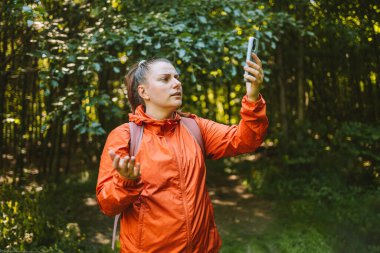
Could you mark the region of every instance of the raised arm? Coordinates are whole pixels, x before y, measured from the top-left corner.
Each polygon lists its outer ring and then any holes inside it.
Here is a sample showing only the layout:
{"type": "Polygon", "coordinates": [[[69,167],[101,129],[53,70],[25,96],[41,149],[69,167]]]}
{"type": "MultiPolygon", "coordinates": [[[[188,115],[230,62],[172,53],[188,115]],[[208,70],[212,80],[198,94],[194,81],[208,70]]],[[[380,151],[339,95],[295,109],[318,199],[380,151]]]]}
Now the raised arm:
{"type": "Polygon", "coordinates": [[[207,156],[212,159],[217,159],[255,151],[262,143],[266,133],[268,125],[268,120],[266,116],[266,104],[261,94],[256,102],[249,102],[247,96],[243,96],[241,111],[240,110],[241,119],[238,125],[234,125],[230,126],[222,124],[209,120],[200,118],[196,118],[198,124],[201,130],[204,142],[207,156]]]}
{"type": "Polygon", "coordinates": [[[256,54],[252,53],[252,57],[255,62],[251,61],[247,61],[247,65],[243,68],[248,74],[244,75],[246,82],[246,94],[242,100],[242,105],[240,113],[241,119],[238,125],[229,126],[221,124],[208,120],[198,118],[197,120],[202,132],[207,156],[214,159],[231,156],[254,151],[261,145],[265,136],[268,125],[268,120],[266,116],[266,104],[259,92],[262,86],[264,74],[261,61],[256,54]]]}

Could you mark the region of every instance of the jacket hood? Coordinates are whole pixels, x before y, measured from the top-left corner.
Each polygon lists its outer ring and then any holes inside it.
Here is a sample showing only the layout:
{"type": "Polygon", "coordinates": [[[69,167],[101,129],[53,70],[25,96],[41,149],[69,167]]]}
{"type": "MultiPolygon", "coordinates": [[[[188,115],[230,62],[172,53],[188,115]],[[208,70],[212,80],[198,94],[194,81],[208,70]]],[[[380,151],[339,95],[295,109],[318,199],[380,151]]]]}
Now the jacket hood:
{"type": "Polygon", "coordinates": [[[181,118],[181,116],[176,112],[174,112],[175,116],[171,119],[167,119],[159,120],[153,118],[145,113],[143,105],[139,105],[136,109],[134,114],[130,113],[129,116],[129,121],[136,123],[138,125],[142,125],[144,122],[144,125],[151,125],[165,127],[174,126],[178,124],[181,118]]]}

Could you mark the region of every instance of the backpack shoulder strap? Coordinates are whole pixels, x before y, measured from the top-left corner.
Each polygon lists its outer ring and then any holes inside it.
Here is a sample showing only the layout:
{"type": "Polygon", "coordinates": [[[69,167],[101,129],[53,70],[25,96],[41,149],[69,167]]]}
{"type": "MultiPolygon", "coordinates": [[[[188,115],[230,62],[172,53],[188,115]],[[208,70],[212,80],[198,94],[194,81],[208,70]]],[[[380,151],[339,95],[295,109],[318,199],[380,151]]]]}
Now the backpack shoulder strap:
{"type": "Polygon", "coordinates": [[[197,123],[194,118],[181,117],[181,121],[190,132],[196,140],[198,143],[202,151],[204,158],[206,158],[206,154],[204,144],[203,139],[200,128],[199,127],[197,123]]]}
{"type": "Polygon", "coordinates": [[[118,222],[121,215],[121,213],[120,213],[116,215],[114,220],[114,224],[112,238],[112,250],[114,250],[116,237],[116,233],[118,225],[118,222]]]}
{"type": "MultiPolygon", "coordinates": [[[[133,122],[129,122],[130,135],[129,146],[129,155],[131,156],[135,156],[140,146],[141,141],[143,134],[144,125],[140,126],[136,124],[133,122]]],[[[112,250],[114,250],[115,242],[116,238],[116,234],[119,218],[120,220],[121,213],[120,213],[115,216],[114,223],[112,238],[112,250]]]]}
{"type": "Polygon", "coordinates": [[[129,152],[130,156],[135,156],[140,146],[141,140],[143,135],[143,131],[144,125],[140,126],[136,124],[133,122],[129,122],[130,134],[129,152]]]}

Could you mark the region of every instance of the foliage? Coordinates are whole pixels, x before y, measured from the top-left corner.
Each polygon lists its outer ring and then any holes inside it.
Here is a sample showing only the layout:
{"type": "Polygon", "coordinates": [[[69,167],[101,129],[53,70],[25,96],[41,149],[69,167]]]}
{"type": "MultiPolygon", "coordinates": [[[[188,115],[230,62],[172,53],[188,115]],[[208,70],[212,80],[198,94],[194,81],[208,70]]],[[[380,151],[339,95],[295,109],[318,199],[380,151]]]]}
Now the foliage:
{"type": "Polygon", "coordinates": [[[263,159],[259,160],[248,177],[252,177],[251,186],[255,191],[262,192],[267,196],[302,197],[314,198],[314,196],[333,198],[334,194],[339,194],[340,189],[350,186],[368,189],[379,187],[379,154],[379,128],[368,124],[353,122],[346,122],[334,127],[333,123],[330,127],[316,125],[312,126],[306,123],[290,132],[290,136],[273,135],[272,139],[266,140],[267,144],[273,145],[274,142],[279,143],[271,147],[264,153],[263,159]]]}
{"type": "Polygon", "coordinates": [[[58,180],[60,174],[96,162],[106,134],[115,126],[126,121],[129,110],[122,81],[128,66],[142,59],[154,57],[166,57],[172,61],[180,73],[185,93],[183,109],[223,123],[237,123],[239,119],[240,101],[245,92],[242,74],[247,37],[253,35],[260,39],[259,55],[264,64],[266,80],[263,95],[267,102],[270,129],[263,153],[257,163],[246,160],[235,166],[233,161],[229,166],[240,172],[246,185],[258,195],[277,201],[286,200],[289,205],[283,212],[295,221],[303,216],[303,222],[318,218],[322,224],[309,228],[292,224],[289,230],[279,228],[281,235],[270,237],[275,248],[286,252],[293,245],[311,244],[328,252],[332,247],[339,252],[350,252],[349,248],[343,249],[325,238],[347,241],[357,251],[380,252],[375,237],[378,236],[378,195],[380,167],[378,124],[380,120],[379,51],[380,27],[378,19],[380,8],[374,3],[354,0],[341,2],[299,0],[295,1],[227,1],[223,0],[201,1],[163,1],[77,0],[73,1],[31,0],[7,0],[0,3],[1,14],[0,87],[0,176],[12,176],[20,188],[1,185],[2,237],[1,246],[22,250],[48,245],[56,250],[73,251],[81,239],[76,228],[43,208],[51,197],[46,191],[26,190],[24,176],[26,169],[36,170],[42,178],[52,175],[58,180]],[[358,239],[354,241],[349,231],[357,231],[358,239]],[[331,233],[328,224],[335,222],[331,233]],[[292,238],[299,235],[300,242],[292,238]]]}
{"type": "Polygon", "coordinates": [[[296,253],[307,252],[324,253],[333,252],[330,247],[326,244],[324,236],[314,229],[309,227],[305,223],[301,228],[297,227],[293,228],[289,228],[281,234],[278,242],[280,251],[283,252],[296,253]]]}
{"type": "Polygon", "coordinates": [[[35,188],[20,188],[16,189],[10,184],[5,183],[1,185],[0,196],[0,209],[2,216],[2,221],[0,225],[1,236],[0,241],[0,248],[7,250],[17,250],[21,251],[34,250],[61,252],[77,252],[78,246],[82,239],[79,227],[77,223],[66,223],[58,216],[52,216],[49,212],[49,203],[52,199],[48,200],[46,190],[42,190],[41,187],[35,188]]]}
{"type": "Polygon", "coordinates": [[[240,241],[233,237],[224,238],[221,253],[228,253],[237,252],[246,253],[254,252],[257,253],[273,253],[277,252],[292,253],[324,253],[335,252],[331,245],[328,236],[310,225],[300,223],[300,219],[295,220],[294,217],[288,217],[287,223],[282,220],[278,220],[269,228],[262,233],[254,236],[250,235],[246,235],[247,242],[240,241]]]}
{"type": "Polygon", "coordinates": [[[338,129],[333,140],[334,149],[339,153],[343,154],[341,158],[342,162],[341,167],[349,178],[351,184],[364,186],[366,185],[370,186],[375,184],[379,186],[380,180],[380,128],[378,127],[366,125],[358,122],[343,123],[340,129],[338,129]]]}
{"type": "Polygon", "coordinates": [[[290,137],[284,146],[284,137],[279,135],[279,141],[267,140],[267,144],[272,145],[275,141],[277,145],[264,151],[260,159],[254,165],[248,160],[236,165],[235,172],[242,174],[254,193],[266,198],[270,198],[277,202],[277,212],[279,221],[284,224],[268,230],[266,239],[258,240],[269,245],[275,244],[284,252],[303,252],[307,250],[313,251],[312,245],[320,245],[314,249],[325,249],[321,252],[377,252],[379,246],[377,238],[380,234],[379,211],[379,149],[379,128],[371,125],[354,122],[347,122],[336,126],[312,125],[306,124],[292,131],[290,137]],[[307,224],[310,234],[300,227],[307,224]],[[248,167],[252,168],[248,173],[243,171],[248,167]],[[300,232],[303,236],[294,236],[300,232]],[[295,228],[289,230],[289,226],[295,228]]]}
{"type": "MultiPolygon", "coordinates": [[[[184,109],[224,123],[237,123],[239,119],[239,103],[245,91],[242,79],[245,49],[248,36],[257,36],[260,42],[259,55],[264,64],[266,86],[263,92],[268,104],[268,112],[273,130],[278,130],[288,136],[288,127],[308,121],[349,120],[366,121],[370,119],[379,120],[377,63],[378,47],[373,47],[379,38],[379,25],[376,19],[379,9],[374,5],[354,1],[332,5],[319,1],[272,1],[268,2],[236,1],[115,1],[80,1],[2,1],[2,26],[1,77],[0,100],[2,104],[0,111],[1,149],[18,161],[7,164],[18,168],[15,176],[23,176],[24,159],[29,159],[27,164],[36,164],[44,174],[59,174],[62,163],[62,149],[67,154],[76,153],[78,146],[87,150],[85,160],[97,155],[89,146],[101,146],[107,133],[117,125],[126,121],[129,109],[122,82],[127,67],[141,59],[163,57],[170,59],[181,73],[181,79],[185,92],[184,109]],[[43,163],[30,157],[50,157],[43,163]]],[[[67,163],[65,172],[71,167],[67,163]]]]}

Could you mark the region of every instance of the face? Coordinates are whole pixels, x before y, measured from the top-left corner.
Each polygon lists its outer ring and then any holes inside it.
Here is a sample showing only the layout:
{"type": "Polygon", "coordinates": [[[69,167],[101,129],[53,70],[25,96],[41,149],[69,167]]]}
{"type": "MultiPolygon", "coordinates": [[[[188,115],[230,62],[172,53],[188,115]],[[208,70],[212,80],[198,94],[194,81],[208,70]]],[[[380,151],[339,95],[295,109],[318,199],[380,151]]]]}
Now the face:
{"type": "Polygon", "coordinates": [[[143,98],[145,102],[146,107],[154,108],[156,110],[174,111],[178,109],[182,104],[182,83],[178,80],[179,76],[174,66],[169,63],[165,62],[156,62],[149,65],[149,71],[146,77],[145,83],[139,85],[139,93],[143,98]]]}

